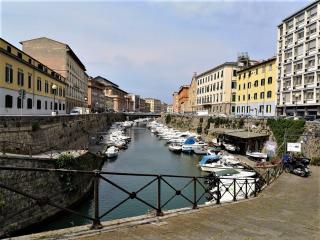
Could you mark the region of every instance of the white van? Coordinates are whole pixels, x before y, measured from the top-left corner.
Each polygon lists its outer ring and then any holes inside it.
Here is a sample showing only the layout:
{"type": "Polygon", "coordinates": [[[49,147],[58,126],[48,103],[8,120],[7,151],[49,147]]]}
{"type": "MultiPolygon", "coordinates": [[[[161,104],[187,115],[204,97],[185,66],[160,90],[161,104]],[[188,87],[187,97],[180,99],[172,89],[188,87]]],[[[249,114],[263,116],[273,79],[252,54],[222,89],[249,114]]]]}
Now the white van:
{"type": "Polygon", "coordinates": [[[76,107],[72,109],[70,113],[70,115],[78,115],[89,114],[90,112],[89,108],[80,107],[76,107]]]}

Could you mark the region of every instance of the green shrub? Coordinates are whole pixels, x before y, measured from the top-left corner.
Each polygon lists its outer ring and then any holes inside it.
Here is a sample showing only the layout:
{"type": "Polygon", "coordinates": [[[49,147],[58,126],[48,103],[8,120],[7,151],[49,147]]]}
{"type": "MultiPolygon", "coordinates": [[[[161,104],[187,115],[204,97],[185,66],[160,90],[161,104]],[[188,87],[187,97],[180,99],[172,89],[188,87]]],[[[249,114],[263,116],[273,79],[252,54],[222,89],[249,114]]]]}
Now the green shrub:
{"type": "Polygon", "coordinates": [[[269,126],[276,140],[278,147],[278,155],[280,155],[285,152],[284,151],[285,148],[284,143],[284,139],[285,133],[287,133],[286,140],[288,142],[296,142],[300,137],[303,132],[304,132],[305,122],[304,120],[279,119],[278,120],[272,119],[268,119],[267,122],[267,126],[269,126]]]}
{"type": "Polygon", "coordinates": [[[74,168],[75,162],[76,164],[76,159],[73,155],[69,154],[61,154],[56,160],[55,164],[57,169],[58,168],[70,169],[74,168]]]}
{"type": "Polygon", "coordinates": [[[167,114],[169,115],[166,115],[165,120],[166,124],[169,124],[171,121],[171,115],[167,114]]]}
{"type": "Polygon", "coordinates": [[[32,127],[32,131],[38,131],[40,129],[40,125],[39,122],[32,122],[31,129],[32,127]]]}

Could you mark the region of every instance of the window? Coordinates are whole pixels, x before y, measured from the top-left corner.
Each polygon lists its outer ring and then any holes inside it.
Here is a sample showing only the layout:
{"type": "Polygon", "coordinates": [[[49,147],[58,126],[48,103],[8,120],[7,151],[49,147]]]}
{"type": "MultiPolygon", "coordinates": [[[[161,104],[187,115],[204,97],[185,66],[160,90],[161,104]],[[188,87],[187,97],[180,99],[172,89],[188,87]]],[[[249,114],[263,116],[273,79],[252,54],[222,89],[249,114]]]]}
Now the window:
{"type": "Polygon", "coordinates": [[[245,95],[243,95],[243,101],[245,101],[245,95]]]}
{"type": "Polygon", "coordinates": [[[314,7],[307,12],[308,19],[309,18],[311,18],[316,16],[317,14],[317,6],[314,7]]]}
{"type": "Polygon", "coordinates": [[[37,81],[37,91],[41,91],[41,87],[42,89],[41,84],[41,78],[38,78],[37,81]]]}
{"type": "Polygon", "coordinates": [[[10,54],[11,52],[11,47],[9,46],[7,46],[7,50],[10,54]]]}
{"type": "Polygon", "coordinates": [[[264,86],[265,84],[265,79],[261,79],[261,86],[264,86]]]}
{"type": "Polygon", "coordinates": [[[272,91],[268,91],[267,94],[267,98],[271,98],[272,96],[272,91]]]}
{"type": "Polygon", "coordinates": [[[24,84],[24,74],[22,70],[20,69],[18,69],[17,76],[17,82],[18,86],[23,86],[24,84]]]}
{"type": "Polygon", "coordinates": [[[61,110],[61,103],[59,103],[59,110],[61,110]]]}
{"type": "Polygon", "coordinates": [[[285,65],[284,69],[285,67],[284,72],[286,74],[290,74],[292,69],[292,64],[289,64],[285,65]]]}
{"type": "Polygon", "coordinates": [[[298,32],[297,31],[296,36],[297,40],[300,40],[304,38],[304,30],[302,30],[298,32]]]}
{"type": "Polygon", "coordinates": [[[315,39],[311,41],[307,43],[306,44],[307,52],[315,50],[316,46],[316,39],[315,39]]]}
{"type": "Polygon", "coordinates": [[[13,83],[13,72],[12,65],[6,64],[6,71],[5,69],[6,73],[5,78],[7,80],[4,80],[8,83],[13,83]]]}
{"type": "Polygon", "coordinates": [[[293,20],[290,20],[290,21],[286,23],[286,28],[287,30],[291,30],[293,27],[293,20]]]}
{"type": "Polygon", "coordinates": [[[290,34],[286,39],[285,44],[288,45],[292,43],[293,41],[293,34],[290,34]]]}
{"type": "Polygon", "coordinates": [[[244,82],[243,87],[244,91],[246,88],[246,84],[244,82]]]}
{"type": "Polygon", "coordinates": [[[315,58],[308,58],[310,59],[306,59],[305,62],[306,63],[305,66],[307,68],[311,68],[315,66],[315,58]]]}
{"type": "Polygon", "coordinates": [[[293,79],[293,86],[300,86],[302,83],[302,77],[300,74],[299,76],[295,76],[293,79]]]}
{"type": "Polygon", "coordinates": [[[241,85],[239,83],[238,90],[241,90],[241,85]]]}
{"type": "Polygon", "coordinates": [[[248,82],[248,89],[252,88],[251,87],[251,82],[248,82]]]}
{"type": "Polygon", "coordinates": [[[32,109],[32,100],[33,99],[29,98],[27,100],[27,109],[32,109]]]}
{"type": "Polygon", "coordinates": [[[316,33],[316,28],[317,24],[316,26],[317,23],[315,23],[307,27],[306,31],[306,35],[308,36],[314,34],[312,33],[316,33]]]}
{"type": "Polygon", "coordinates": [[[233,76],[235,77],[237,74],[237,70],[233,70],[233,76]]]}
{"type": "Polygon", "coordinates": [[[5,108],[12,108],[13,104],[13,97],[10,95],[5,95],[5,108]]]}
{"type": "Polygon", "coordinates": [[[48,81],[45,81],[45,93],[49,93],[49,85],[48,81]]]}
{"type": "Polygon", "coordinates": [[[256,69],[256,76],[258,73],[258,69],[256,69]]]}
{"type": "Polygon", "coordinates": [[[32,88],[32,75],[30,72],[28,75],[28,88],[32,88]]]}
{"type": "Polygon", "coordinates": [[[223,69],[221,72],[221,77],[223,77],[223,69]]]}
{"type": "Polygon", "coordinates": [[[45,101],[45,110],[47,110],[47,101],[45,101]]]}
{"type": "Polygon", "coordinates": [[[268,80],[268,84],[272,84],[272,77],[269,77],[268,80]]]}
{"type": "Polygon", "coordinates": [[[265,73],[266,69],[266,66],[262,66],[262,73],[265,73]]]}
{"type": "Polygon", "coordinates": [[[22,53],[20,52],[17,53],[18,58],[22,59],[22,53]]]}
{"type": "Polygon", "coordinates": [[[20,109],[21,109],[22,102],[20,97],[17,97],[17,108],[20,109]]]}
{"type": "Polygon", "coordinates": [[[254,98],[256,101],[257,97],[257,93],[254,93],[254,98]]]}
{"type": "Polygon", "coordinates": [[[304,21],[304,14],[302,14],[296,17],[296,24],[297,26],[303,23],[304,21]]]}
{"type": "Polygon", "coordinates": [[[41,108],[41,100],[37,100],[37,109],[40,110],[41,108]]]}
{"type": "Polygon", "coordinates": [[[264,99],[264,92],[261,92],[260,95],[260,99],[264,99]]]}
{"type": "Polygon", "coordinates": [[[313,84],[315,79],[315,78],[313,74],[309,74],[311,75],[306,75],[304,76],[304,80],[305,84],[313,84]]]}
{"type": "Polygon", "coordinates": [[[231,86],[232,89],[236,89],[236,81],[232,81],[231,86]]]}
{"type": "Polygon", "coordinates": [[[251,98],[250,94],[248,94],[248,100],[252,99],[251,98]]]}
{"type": "Polygon", "coordinates": [[[257,79],[254,83],[254,87],[258,87],[258,81],[257,79]]]}
{"type": "Polygon", "coordinates": [[[235,102],[236,100],[236,94],[232,94],[232,102],[235,102]]]}
{"type": "Polygon", "coordinates": [[[285,52],[285,60],[286,60],[292,57],[292,50],[285,52]]]}
{"type": "Polygon", "coordinates": [[[303,53],[303,45],[299,45],[301,46],[295,47],[295,56],[301,56],[303,53]]]}
{"type": "Polygon", "coordinates": [[[294,71],[298,71],[302,70],[303,66],[302,61],[297,63],[294,65],[294,71]]]}

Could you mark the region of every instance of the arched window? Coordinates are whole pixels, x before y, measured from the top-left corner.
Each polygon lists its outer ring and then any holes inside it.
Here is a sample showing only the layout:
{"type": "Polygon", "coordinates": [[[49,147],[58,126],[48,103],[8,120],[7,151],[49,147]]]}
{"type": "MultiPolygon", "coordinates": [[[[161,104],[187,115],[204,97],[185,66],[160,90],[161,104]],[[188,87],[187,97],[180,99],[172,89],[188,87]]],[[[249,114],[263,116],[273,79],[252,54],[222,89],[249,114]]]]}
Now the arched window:
{"type": "Polygon", "coordinates": [[[5,108],[12,108],[13,104],[13,97],[10,95],[5,95],[5,108]]]}
{"type": "Polygon", "coordinates": [[[37,100],[37,109],[40,110],[41,108],[41,100],[37,100]]]}
{"type": "Polygon", "coordinates": [[[32,100],[33,99],[29,98],[27,100],[27,109],[32,109],[32,100]]]}

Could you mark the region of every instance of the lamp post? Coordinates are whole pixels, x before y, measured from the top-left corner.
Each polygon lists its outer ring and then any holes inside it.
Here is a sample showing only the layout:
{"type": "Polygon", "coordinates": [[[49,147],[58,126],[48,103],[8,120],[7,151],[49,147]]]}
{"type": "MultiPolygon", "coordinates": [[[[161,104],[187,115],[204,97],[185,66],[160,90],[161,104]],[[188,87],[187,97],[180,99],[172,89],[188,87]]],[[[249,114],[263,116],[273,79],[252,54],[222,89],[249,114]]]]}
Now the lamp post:
{"type": "Polygon", "coordinates": [[[53,84],[52,86],[52,90],[54,95],[54,104],[53,108],[54,110],[54,114],[52,115],[56,115],[57,114],[55,104],[55,97],[56,93],[57,85],[53,84]]]}

